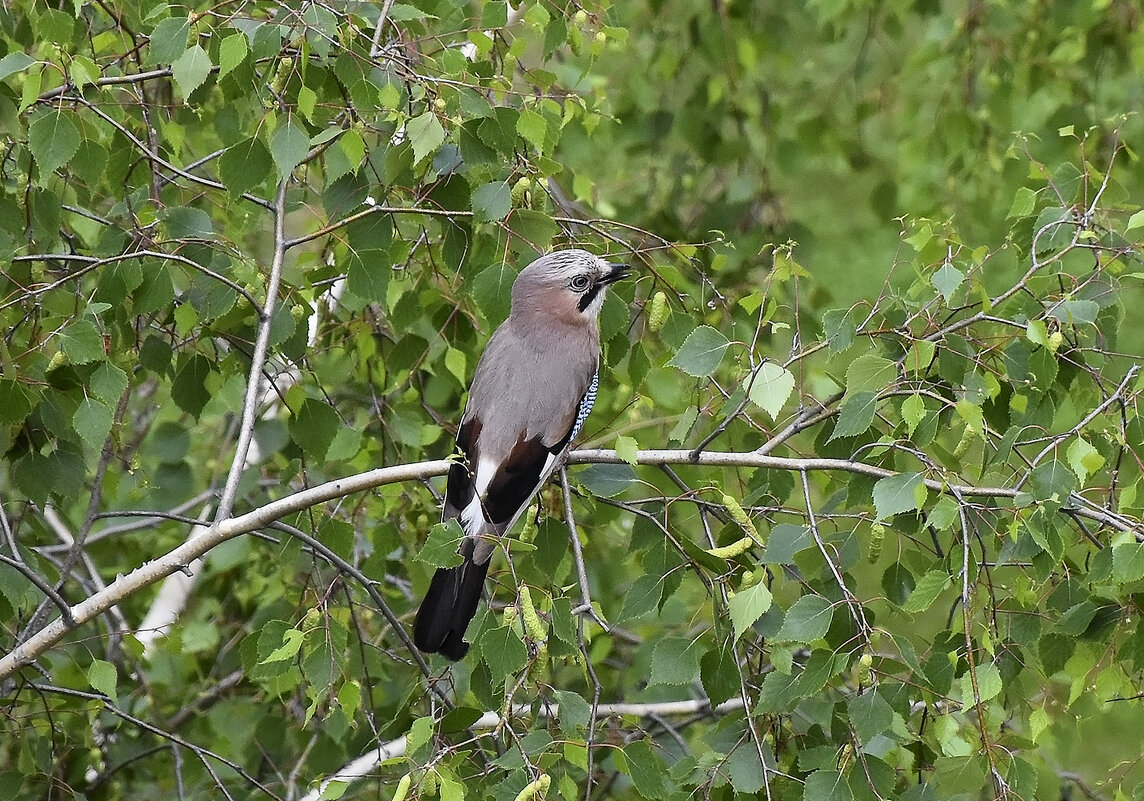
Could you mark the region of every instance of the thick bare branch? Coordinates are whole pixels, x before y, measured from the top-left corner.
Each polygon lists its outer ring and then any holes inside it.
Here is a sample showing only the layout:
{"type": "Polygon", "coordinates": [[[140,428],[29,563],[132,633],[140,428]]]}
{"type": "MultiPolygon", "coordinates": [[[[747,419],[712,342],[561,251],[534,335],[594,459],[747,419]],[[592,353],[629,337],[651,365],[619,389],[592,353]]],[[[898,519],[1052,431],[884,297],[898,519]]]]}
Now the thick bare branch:
{"type": "MultiPolygon", "coordinates": [[[[128,596],[183,568],[221,543],[241,534],[248,533],[266,526],[284,516],[336,498],[388,484],[421,479],[444,474],[450,465],[447,460],[431,461],[378,469],[346,478],[332,481],[291,494],[245,514],[226,519],[214,525],[200,536],[120,577],[104,590],[73,606],[71,612],[76,626],[91,620],[128,596]]],[[[74,627],[57,618],[12,651],[0,658],[0,680],[6,679],[57,643],[74,627]]]]}

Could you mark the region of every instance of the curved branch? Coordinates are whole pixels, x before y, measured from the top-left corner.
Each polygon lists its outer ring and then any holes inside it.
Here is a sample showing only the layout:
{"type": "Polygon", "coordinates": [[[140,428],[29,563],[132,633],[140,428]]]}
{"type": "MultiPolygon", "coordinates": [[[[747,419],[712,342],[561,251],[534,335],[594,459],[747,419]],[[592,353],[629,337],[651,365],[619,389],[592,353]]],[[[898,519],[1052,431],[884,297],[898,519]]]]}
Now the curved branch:
{"type": "MultiPolygon", "coordinates": [[[[71,608],[76,626],[86,623],[128,595],[173,573],[228,539],[264,527],[286,515],[326,501],[386,484],[444,475],[451,464],[446,459],[383,468],[328,482],[284,497],[243,515],[218,522],[198,537],[121,577],[101,591],[71,608]]],[[[880,478],[896,475],[894,471],[860,462],[841,459],[775,457],[752,452],[705,452],[692,462],[690,449],[637,451],[636,463],[648,465],[688,464],[734,467],[755,467],[792,471],[833,470],[858,473],[880,478]]],[[[0,660],[0,680],[7,678],[58,642],[72,627],[57,619],[0,660]]],[[[1101,508],[1089,508],[1075,492],[1070,498],[1070,513],[1098,521],[1141,538],[1144,534],[1135,522],[1101,508]]],[[[1021,493],[1013,488],[948,484],[932,479],[922,479],[928,488],[957,497],[1015,498],[1021,493]]],[[[613,451],[584,449],[571,452],[567,461],[572,464],[599,463],[619,464],[627,462],[613,451]]]]}
{"type": "MultiPolygon", "coordinates": [[[[71,607],[75,627],[88,622],[128,596],[183,568],[218,545],[236,536],[262,528],[284,516],[336,498],[388,484],[423,479],[445,474],[450,463],[447,459],[380,468],[353,476],[335,480],[288,495],[247,513],[218,522],[198,537],[116,579],[106,589],[71,607]]],[[[74,627],[58,618],[0,659],[0,680],[6,679],[22,667],[29,664],[58,642],[74,627]]]]}
{"type": "Polygon", "coordinates": [[[324,237],[372,214],[399,214],[422,215],[452,218],[473,218],[473,211],[453,211],[449,210],[419,207],[403,207],[375,205],[364,210],[347,216],[309,233],[285,240],[284,248],[288,250],[299,245],[324,237]]]}
{"type": "Polygon", "coordinates": [[[262,306],[244,287],[223,275],[182,255],[151,250],[138,250],[104,258],[99,258],[75,254],[62,253],[21,255],[12,258],[12,262],[29,262],[70,261],[84,263],[83,267],[49,284],[33,289],[26,289],[23,295],[15,300],[0,305],[0,311],[34,297],[52,290],[63,284],[76,279],[97,268],[130,259],[145,258],[153,258],[172,261],[200,272],[222,283],[245,298],[258,314],[262,315],[262,306]]]}

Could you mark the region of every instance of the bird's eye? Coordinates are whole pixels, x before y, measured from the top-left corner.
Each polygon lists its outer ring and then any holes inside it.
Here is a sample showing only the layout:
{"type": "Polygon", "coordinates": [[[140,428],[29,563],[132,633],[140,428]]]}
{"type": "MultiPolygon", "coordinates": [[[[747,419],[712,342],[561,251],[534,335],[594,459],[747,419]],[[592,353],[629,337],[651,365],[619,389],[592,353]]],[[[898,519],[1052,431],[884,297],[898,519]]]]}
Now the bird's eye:
{"type": "Polygon", "coordinates": [[[585,275],[577,275],[570,280],[570,285],[573,290],[580,292],[587,290],[591,283],[590,278],[585,275]]]}

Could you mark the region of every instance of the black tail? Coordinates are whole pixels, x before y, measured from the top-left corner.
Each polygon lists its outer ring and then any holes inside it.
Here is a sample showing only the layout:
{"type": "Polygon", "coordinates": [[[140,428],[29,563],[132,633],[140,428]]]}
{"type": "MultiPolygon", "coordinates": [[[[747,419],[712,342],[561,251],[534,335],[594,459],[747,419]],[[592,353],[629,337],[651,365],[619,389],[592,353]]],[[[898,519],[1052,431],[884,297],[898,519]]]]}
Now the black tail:
{"type": "Polygon", "coordinates": [[[469,624],[476,612],[491,559],[479,564],[472,560],[471,546],[467,549],[462,545],[463,564],[457,567],[437,569],[415,619],[413,629],[413,639],[418,649],[426,653],[441,653],[450,660],[457,661],[463,658],[470,646],[463,638],[469,624]]]}

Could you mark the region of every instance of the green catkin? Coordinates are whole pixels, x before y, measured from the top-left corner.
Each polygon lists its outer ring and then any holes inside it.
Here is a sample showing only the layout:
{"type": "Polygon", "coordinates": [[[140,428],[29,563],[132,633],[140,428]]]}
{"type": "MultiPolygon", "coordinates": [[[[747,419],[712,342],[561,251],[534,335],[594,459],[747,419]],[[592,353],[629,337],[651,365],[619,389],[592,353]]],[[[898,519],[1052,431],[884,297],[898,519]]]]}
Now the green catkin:
{"type": "Polygon", "coordinates": [[[547,632],[533,604],[528,586],[522,584],[520,588],[521,612],[525,631],[531,639],[537,642],[543,642],[547,637],[547,632]]]}
{"type": "Polygon", "coordinates": [[[404,801],[410,789],[412,781],[410,773],[406,773],[400,780],[394,792],[392,799],[392,801],[404,801]]]}
{"type": "Polygon", "coordinates": [[[868,556],[868,562],[873,563],[877,562],[880,556],[885,535],[885,526],[878,524],[873,524],[869,541],[868,556]]]}
{"type": "Polygon", "coordinates": [[[647,326],[650,331],[657,332],[661,329],[666,319],[667,313],[667,299],[664,291],[657,291],[653,296],[648,304],[647,319],[647,326]]]}
{"type": "Polygon", "coordinates": [[[707,553],[719,558],[727,559],[731,559],[743,554],[749,550],[754,546],[755,542],[751,537],[746,536],[735,542],[725,546],[707,549],[707,553]]]}
{"type": "Polygon", "coordinates": [[[551,777],[547,774],[542,774],[539,778],[529,784],[522,789],[515,798],[514,801],[529,801],[539,795],[543,796],[548,790],[551,784],[551,777]]]}
{"type": "Polygon", "coordinates": [[[737,500],[729,495],[723,494],[721,499],[722,503],[734,521],[755,541],[759,542],[759,534],[753,522],[743,509],[737,500]]]}

